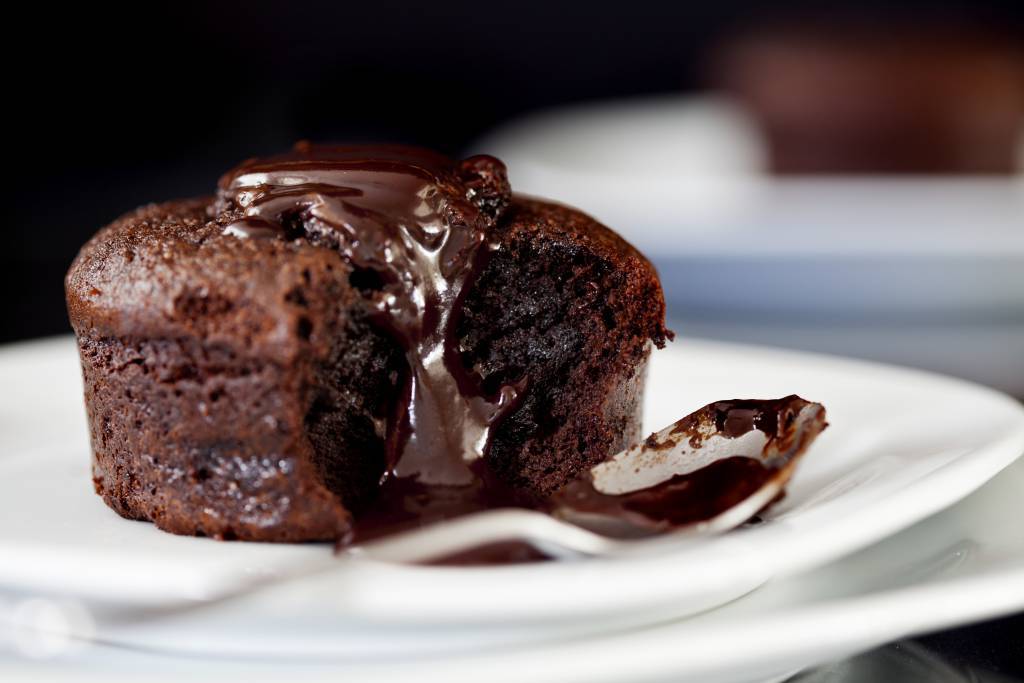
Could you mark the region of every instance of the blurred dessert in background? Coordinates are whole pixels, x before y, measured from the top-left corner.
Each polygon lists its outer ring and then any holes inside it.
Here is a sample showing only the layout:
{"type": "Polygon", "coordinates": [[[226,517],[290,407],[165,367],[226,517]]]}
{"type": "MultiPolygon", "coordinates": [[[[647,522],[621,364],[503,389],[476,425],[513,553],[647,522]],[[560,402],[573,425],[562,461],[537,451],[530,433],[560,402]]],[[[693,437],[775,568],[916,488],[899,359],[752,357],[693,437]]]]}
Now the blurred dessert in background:
{"type": "Polygon", "coordinates": [[[1010,174],[1018,169],[1019,141],[1024,130],[1024,43],[998,27],[960,21],[908,20],[891,17],[802,16],[780,19],[739,30],[721,44],[712,60],[712,83],[738,101],[754,116],[767,142],[769,170],[778,174],[882,173],[1010,174]]]}

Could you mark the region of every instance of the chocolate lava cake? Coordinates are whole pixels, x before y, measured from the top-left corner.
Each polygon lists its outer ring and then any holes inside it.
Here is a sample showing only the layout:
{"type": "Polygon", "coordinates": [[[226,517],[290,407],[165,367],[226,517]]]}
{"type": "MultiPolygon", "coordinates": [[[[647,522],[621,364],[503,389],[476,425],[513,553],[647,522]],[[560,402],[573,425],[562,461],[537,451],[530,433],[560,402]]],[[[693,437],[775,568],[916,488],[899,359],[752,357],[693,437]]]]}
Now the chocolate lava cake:
{"type": "Polygon", "coordinates": [[[651,346],[665,343],[664,302],[657,275],[648,261],[614,232],[573,208],[512,194],[501,161],[482,155],[458,162],[422,149],[388,146],[324,146],[301,144],[287,154],[245,162],[222,177],[216,196],[144,206],[104,228],[83,248],[66,277],[66,297],[81,356],[97,493],[119,514],[175,533],[260,541],[352,541],[493,505],[525,505],[549,495],[609,455],[638,440],[644,372],[651,346]]]}

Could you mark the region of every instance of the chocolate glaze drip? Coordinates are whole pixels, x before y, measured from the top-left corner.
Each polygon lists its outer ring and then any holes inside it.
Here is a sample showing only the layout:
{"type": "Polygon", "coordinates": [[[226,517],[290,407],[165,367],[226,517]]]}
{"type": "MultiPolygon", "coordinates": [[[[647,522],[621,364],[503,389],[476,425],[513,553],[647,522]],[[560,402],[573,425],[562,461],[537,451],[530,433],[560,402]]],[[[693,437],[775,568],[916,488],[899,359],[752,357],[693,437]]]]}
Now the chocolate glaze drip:
{"type": "Polygon", "coordinates": [[[396,146],[324,146],[299,143],[292,152],[269,158],[248,160],[221,178],[216,211],[230,218],[223,232],[241,238],[300,237],[338,250],[353,269],[352,281],[365,292],[373,321],[392,335],[405,351],[410,370],[404,393],[386,427],[387,467],[376,507],[357,524],[356,536],[374,535],[382,529],[419,524],[489,506],[507,504],[508,493],[489,477],[483,463],[493,426],[514,407],[526,385],[503,386],[496,395],[484,395],[477,376],[463,368],[454,333],[464,293],[498,243],[487,239],[511,198],[503,164],[490,156],[475,156],[458,163],[427,150],[396,146]]]}

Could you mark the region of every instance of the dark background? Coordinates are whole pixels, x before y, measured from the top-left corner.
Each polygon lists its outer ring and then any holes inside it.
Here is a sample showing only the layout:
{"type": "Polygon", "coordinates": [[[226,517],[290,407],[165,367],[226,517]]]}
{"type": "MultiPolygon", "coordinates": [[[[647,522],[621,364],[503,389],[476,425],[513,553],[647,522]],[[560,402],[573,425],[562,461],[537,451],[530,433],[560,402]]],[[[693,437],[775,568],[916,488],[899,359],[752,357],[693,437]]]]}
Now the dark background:
{"type": "MultiPolygon", "coordinates": [[[[62,277],[80,245],[102,225],[143,202],[210,193],[219,174],[244,157],[285,149],[298,139],[399,141],[427,145],[455,155],[492,126],[530,111],[567,103],[703,87],[706,60],[720,40],[746,25],[789,12],[866,13],[886,21],[959,21],[997,26],[1020,35],[1024,3],[761,3],[719,1],[660,3],[532,2],[490,3],[481,0],[445,3],[345,2],[176,4],[160,8],[142,2],[104,14],[91,5],[70,9],[42,4],[6,21],[5,78],[9,173],[0,277],[4,299],[0,342],[69,332],[63,308],[62,277]]],[[[939,635],[925,641],[959,665],[1024,674],[1024,617],[939,635]]]]}
{"type": "Polygon", "coordinates": [[[806,12],[911,24],[934,21],[1018,28],[1024,23],[1024,2],[893,3],[875,2],[758,3],[709,0],[698,2],[483,2],[407,3],[381,0],[372,2],[137,3],[104,13],[93,3],[70,8],[39,3],[6,22],[5,72],[9,178],[4,247],[0,252],[0,286],[6,294],[0,325],[0,342],[66,332],[61,279],[79,246],[99,227],[142,203],[210,193],[219,174],[247,156],[283,150],[302,137],[323,141],[379,140],[423,144],[455,155],[491,127],[529,111],[567,103],[657,92],[692,90],[703,87],[706,59],[721,39],[748,25],[806,12]]]}

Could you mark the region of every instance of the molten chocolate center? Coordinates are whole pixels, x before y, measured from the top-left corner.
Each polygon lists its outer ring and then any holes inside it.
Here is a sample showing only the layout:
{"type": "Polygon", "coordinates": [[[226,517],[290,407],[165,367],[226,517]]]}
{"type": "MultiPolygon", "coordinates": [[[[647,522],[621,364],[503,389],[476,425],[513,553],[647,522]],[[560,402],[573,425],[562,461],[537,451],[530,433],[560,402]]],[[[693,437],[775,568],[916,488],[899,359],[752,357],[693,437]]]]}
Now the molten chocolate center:
{"type": "Polygon", "coordinates": [[[240,237],[300,237],[338,250],[354,270],[352,281],[365,292],[372,319],[399,342],[408,360],[409,378],[386,431],[387,462],[378,509],[389,509],[400,518],[421,518],[427,498],[440,516],[490,502],[484,490],[496,488],[482,465],[494,425],[514,407],[523,387],[504,386],[493,397],[484,394],[478,377],[463,367],[454,335],[464,293],[497,243],[487,238],[511,198],[503,164],[492,157],[476,156],[459,163],[426,150],[394,146],[324,146],[301,143],[292,152],[272,158],[248,160],[220,180],[218,209],[240,211],[243,216],[226,227],[224,232],[240,237]],[[456,489],[439,496],[426,493],[437,487],[456,489]]]}

